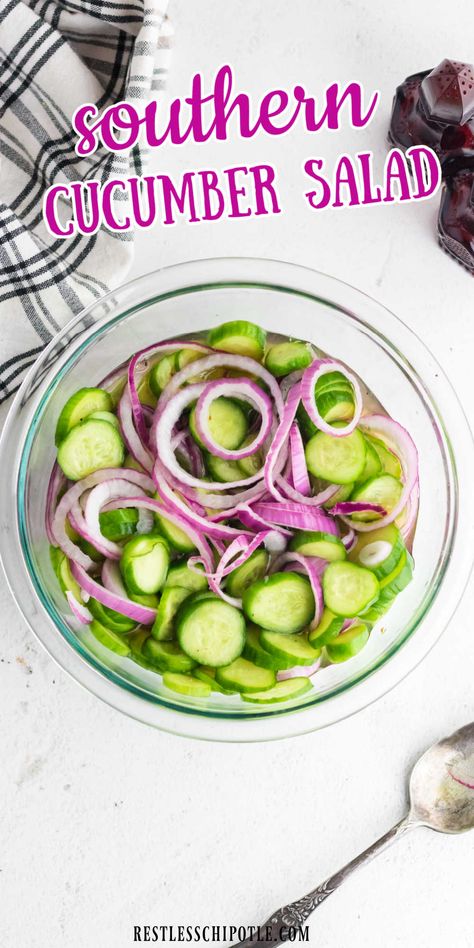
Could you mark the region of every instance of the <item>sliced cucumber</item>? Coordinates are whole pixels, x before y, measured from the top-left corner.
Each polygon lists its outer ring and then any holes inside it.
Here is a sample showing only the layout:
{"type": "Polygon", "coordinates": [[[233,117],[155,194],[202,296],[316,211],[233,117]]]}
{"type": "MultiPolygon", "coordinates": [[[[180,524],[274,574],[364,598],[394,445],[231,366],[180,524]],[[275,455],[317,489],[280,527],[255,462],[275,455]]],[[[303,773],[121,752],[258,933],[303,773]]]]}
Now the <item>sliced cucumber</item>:
{"type": "Polygon", "coordinates": [[[204,571],[204,567],[197,566],[196,569],[190,569],[186,561],[179,561],[171,565],[168,571],[165,583],[165,588],[172,586],[181,586],[189,590],[189,593],[208,590],[208,583],[204,571]]]}
{"type": "Polygon", "coordinates": [[[203,681],[197,680],[195,676],[170,672],[163,673],[163,684],[171,690],[184,695],[192,697],[208,697],[211,692],[211,686],[203,681]]]}
{"type": "Polygon", "coordinates": [[[259,692],[271,688],[276,682],[276,677],[275,672],[270,669],[259,667],[252,662],[244,658],[239,657],[227,666],[218,668],[216,674],[216,679],[224,688],[244,693],[259,692]]]}
{"type": "Polygon", "coordinates": [[[304,440],[307,441],[313,437],[317,433],[318,429],[308,414],[302,402],[298,406],[296,416],[300,430],[304,440]]]}
{"type": "Polygon", "coordinates": [[[158,641],[154,638],[150,637],[145,642],[142,650],[144,655],[161,671],[181,672],[182,673],[189,672],[195,667],[196,663],[191,657],[184,653],[176,643],[158,641]]]}
{"type": "Polygon", "coordinates": [[[110,394],[104,390],[99,388],[82,388],[70,397],[64,406],[61,412],[57,423],[55,435],[55,445],[59,446],[71,429],[82,422],[94,412],[112,412],[113,404],[110,394]]]}
{"type": "Polygon", "coordinates": [[[249,694],[242,693],[242,698],[244,701],[263,704],[288,701],[300,696],[312,688],[312,684],[309,678],[303,677],[296,677],[277,682],[273,687],[261,692],[256,692],[249,694]]]}
{"type": "Polygon", "coordinates": [[[315,605],[313,592],[309,580],[297,573],[291,572],[278,572],[254,583],[243,592],[243,608],[249,619],[257,625],[271,631],[280,632],[288,634],[301,631],[311,620],[314,615],[315,605]]]}
{"type": "Polygon", "coordinates": [[[299,341],[289,341],[291,342],[281,343],[271,346],[268,350],[265,357],[265,366],[275,377],[281,377],[295,371],[304,369],[312,363],[314,357],[310,344],[299,341]]]}
{"type": "Polygon", "coordinates": [[[189,364],[193,362],[201,359],[205,356],[205,352],[200,351],[195,349],[183,348],[177,352],[177,364],[179,371],[185,367],[189,364]]]}
{"type": "Polygon", "coordinates": [[[206,451],[204,455],[204,459],[207,471],[212,480],[223,482],[230,482],[242,480],[242,470],[240,466],[236,461],[226,460],[213,455],[206,451]]]}
{"type": "Polygon", "coordinates": [[[135,628],[137,623],[126,616],[112,609],[107,607],[94,598],[88,600],[87,606],[94,618],[98,620],[102,625],[115,632],[122,634],[129,632],[135,628]]]}
{"type": "Polygon", "coordinates": [[[134,659],[138,658],[142,660],[140,663],[145,667],[153,667],[143,656],[143,647],[149,636],[149,632],[148,628],[138,628],[127,637],[127,642],[130,648],[130,652],[134,659]]]}
{"type": "Polygon", "coordinates": [[[321,431],[317,432],[306,445],[305,454],[308,470],[315,476],[331,483],[338,484],[347,484],[356,480],[360,475],[364,467],[366,452],[365,441],[360,431],[356,428],[351,434],[341,437],[334,437],[321,431]]]}
{"type": "Polygon", "coordinates": [[[100,420],[105,421],[113,425],[120,433],[120,425],[117,416],[113,412],[105,411],[95,411],[88,416],[88,420],[100,420]]]}
{"type": "Polygon", "coordinates": [[[110,423],[100,420],[86,420],[72,428],[59,445],[57,459],[60,466],[67,478],[75,482],[100,469],[120,467],[123,463],[125,455],[124,443],[118,431],[110,423]]]}
{"type": "Polygon", "coordinates": [[[243,657],[254,663],[255,665],[275,671],[284,670],[293,667],[294,661],[290,658],[277,657],[264,649],[261,643],[261,630],[254,626],[248,626],[247,629],[246,641],[243,653],[243,657]]]}
{"type": "Polygon", "coordinates": [[[214,667],[228,665],[241,654],[245,643],[245,623],[242,612],[220,599],[211,599],[203,598],[182,605],[176,618],[176,630],[177,638],[182,649],[199,664],[214,667]]]}
{"type": "Polygon", "coordinates": [[[380,460],[384,472],[393,476],[398,479],[401,479],[402,475],[402,470],[400,462],[396,455],[386,447],[384,443],[375,437],[366,433],[365,436],[366,440],[372,445],[380,460]]]}
{"type": "Polygon", "coordinates": [[[260,637],[260,642],[263,648],[276,657],[285,660],[292,660],[292,666],[301,665],[312,665],[319,657],[321,653],[320,649],[315,649],[309,644],[307,636],[299,634],[293,635],[288,635],[262,630],[260,637]]]}
{"type": "Polygon", "coordinates": [[[400,592],[402,592],[411,581],[413,573],[413,562],[409,554],[405,552],[398,567],[387,577],[382,581],[379,597],[375,603],[364,614],[364,619],[374,623],[383,615],[384,615],[400,592]],[[383,581],[386,585],[382,585],[383,581]]]}
{"type": "Polygon", "coordinates": [[[329,510],[337,504],[346,500],[350,497],[354,488],[354,483],[350,483],[346,485],[341,485],[338,489],[327,501],[323,503],[323,507],[328,510],[329,510]]]}
{"type": "MultiPolygon", "coordinates": [[[[248,420],[246,414],[235,400],[222,396],[215,399],[210,405],[208,419],[209,430],[216,443],[226,450],[234,450],[240,447],[248,432],[248,420]]],[[[197,406],[193,406],[189,418],[189,429],[196,442],[201,448],[205,448],[197,433],[195,415],[197,406]]]]}
{"type": "Polygon", "coordinates": [[[326,390],[316,397],[316,402],[319,413],[324,420],[329,424],[342,421],[348,421],[353,418],[355,406],[354,398],[352,392],[345,389],[333,388],[326,390]]]}
{"type": "Polygon", "coordinates": [[[52,565],[58,579],[62,592],[67,593],[69,590],[80,603],[82,599],[80,587],[72,575],[68,558],[59,548],[50,546],[50,556],[52,565]]]}
{"type": "Polygon", "coordinates": [[[251,584],[260,579],[265,575],[269,561],[269,556],[267,552],[261,548],[253,552],[244,563],[229,574],[226,580],[226,590],[232,597],[241,598],[244,592],[251,584]]]}
{"type": "Polygon", "coordinates": [[[328,608],[324,608],[322,616],[318,626],[311,630],[308,635],[308,642],[314,648],[319,648],[331,642],[341,631],[344,624],[344,617],[334,615],[328,608]]]}
{"type": "Polygon", "coordinates": [[[361,534],[349,555],[350,560],[366,568],[371,569],[380,581],[392,573],[399,563],[405,551],[405,545],[400,532],[393,523],[383,528],[361,534]]]}
{"type": "Polygon", "coordinates": [[[414,564],[411,556],[406,548],[398,563],[390,573],[380,580],[380,589],[382,590],[388,587],[397,592],[402,591],[402,590],[406,584],[403,580],[400,586],[399,582],[399,578],[405,571],[407,566],[411,572],[414,564]]]}
{"type": "Polygon", "coordinates": [[[369,628],[363,623],[359,623],[339,634],[331,643],[326,646],[326,654],[331,663],[336,663],[343,662],[357,655],[366,644],[369,638],[370,634],[369,628]]]}
{"type": "Polygon", "coordinates": [[[328,561],[338,561],[346,558],[346,551],[343,543],[339,538],[326,532],[306,531],[301,530],[296,532],[290,544],[289,549],[305,556],[319,557],[328,561]]]}
{"type": "Polygon", "coordinates": [[[150,608],[157,609],[159,604],[159,597],[155,594],[138,594],[128,591],[129,597],[132,601],[150,608]]]}
{"type": "Polygon", "coordinates": [[[316,399],[325,392],[332,390],[345,391],[352,394],[354,390],[352,384],[338,369],[321,375],[318,379],[315,386],[315,395],[316,399]]]}
{"type": "MultiPolygon", "coordinates": [[[[399,501],[403,488],[402,483],[390,474],[383,474],[373,478],[355,489],[352,494],[351,499],[358,502],[365,502],[374,504],[378,504],[384,508],[387,513],[391,512],[399,501]]],[[[353,519],[359,521],[366,522],[379,519],[380,515],[373,512],[367,512],[357,513],[352,515],[353,519]]]]}
{"type": "Polygon", "coordinates": [[[177,586],[175,587],[168,587],[163,590],[157,612],[156,618],[151,629],[151,633],[158,641],[169,640],[173,638],[174,628],[174,619],[181,605],[190,594],[190,590],[177,586]]]}
{"type": "Polygon", "coordinates": [[[136,532],[136,528],[139,518],[138,511],[134,508],[124,508],[115,510],[101,512],[99,516],[100,529],[104,537],[114,542],[118,542],[132,535],[136,532]]]}
{"type": "Polygon", "coordinates": [[[164,356],[152,367],[149,373],[148,380],[150,388],[154,395],[158,398],[173,376],[178,369],[177,353],[175,352],[164,356]]]}
{"type": "Polygon", "coordinates": [[[89,628],[92,634],[103,646],[121,656],[128,656],[130,653],[130,648],[127,642],[119,634],[104,626],[95,619],[90,623],[89,628]]]}
{"type": "Polygon", "coordinates": [[[365,464],[359,480],[361,484],[379,475],[382,471],[382,463],[372,443],[365,437],[366,453],[365,464]]]}
{"type": "Polygon", "coordinates": [[[154,409],[157,403],[157,397],[150,387],[149,382],[149,373],[140,381],[137,390],[140,403],[154,409]]]}
{"type": "MultiPolygon", "coordinates": [[[[251,476],[262,469],[264,462],[263,454],[261,451],[257,451],[252,454],[244,458],[241,458],[237,463],[238,467],[243,474],[247,477],[251,476]]],[[[254,435],[250,434],[244,440],[241,447],[249,445],[254,439],[254,435]]]]}
{"type": "Polygon", "coordinates": [[[160,532],[174,549],[182,553],[191,553],[196,549],[195,545],[188,535],[184,530],[177,526],[163,515],[155,513],[155,518],[160,532]]]}
{"type": "Polygon", "coordinates": [[[235,692],[224,688],[216,681],[216,670],[208,666],[199,666],[192,671],[193,676],[209,685],[211,687],[211,691],[228,695],[235,694],[235,692]]]}
{"type": "Polygon", "coordinates": [[[377,600],[380,588],[379,583],[373,572],[350,562],[344,562],[330,563],[323,576],[323,583],[324,601],[328,609],[336,615],[349,618],[357,616],[377,600]]]}
{"type": "Polygon", "coordinates": [[[262,328],[249,321],[237,320],[227,322],[209,331],[207,340],[209,345],[219,350],[227,352],[250,357],[258,361],[262,361],[266,343],[266,333],[262,328]]]}
{"type": "Polygon", "coordinates": [[[124,547],[120,563],[120,569],[128,590],[139,595],[143,594],[148,595],[156,593],[161,589],[165,582],[169,566],[170,558],[168,545],[165,539],[161,536],[141,534],[128,541],[124,547]]]}

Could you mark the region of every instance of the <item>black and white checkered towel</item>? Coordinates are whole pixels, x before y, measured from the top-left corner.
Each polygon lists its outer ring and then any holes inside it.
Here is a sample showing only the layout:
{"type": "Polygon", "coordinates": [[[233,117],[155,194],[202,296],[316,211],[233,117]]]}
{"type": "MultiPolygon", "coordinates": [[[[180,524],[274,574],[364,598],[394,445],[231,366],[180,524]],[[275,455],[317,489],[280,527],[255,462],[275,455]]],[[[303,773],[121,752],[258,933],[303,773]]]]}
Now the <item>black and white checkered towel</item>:
{"type": "Polygon", "coordinates": [[[76,136],[70,119],[77,106],[92,101],[101,109],[115,101],[155,98],[164,85],[167,71],[171,31],[166,15],[167,0],[0,0],[0,403],[17,389],[25,371],[58,330],[75,314],[123,280],[133,261],[133,234],[102,229],[92,236],[79,235],[66,240],[56,239],[47,232],[42,219],[42,199],[44,190],[55,182],[93,178],[104,182],[109,178],[141,173],[144,154],[137,147],[129,155],[109,153],[99,148],[93,156],[79,160],[74,150],[76,136]]]}

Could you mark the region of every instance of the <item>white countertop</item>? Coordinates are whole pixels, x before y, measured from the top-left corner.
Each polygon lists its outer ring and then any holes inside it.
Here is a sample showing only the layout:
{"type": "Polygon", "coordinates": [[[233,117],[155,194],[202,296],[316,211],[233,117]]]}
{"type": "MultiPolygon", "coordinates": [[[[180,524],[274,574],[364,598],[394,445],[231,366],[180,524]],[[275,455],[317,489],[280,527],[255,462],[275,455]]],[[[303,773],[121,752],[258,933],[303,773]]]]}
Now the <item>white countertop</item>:
{"type": "MultiPolygon", "coordinates": [[[[328,730],[282,743],[247,746],[197,743],[158,733],[120,715],[77,687],[49,659],[26,628],[2,581],[0,604],[2,618],[1,683],[0,939],[3,948],[130,948],[135,924],[250,924],[265,920],[273,909],[306,892],[376,838],[404,813],[406,770],[426,745],[473,718],[474,586],[473,581],[445,635],[421,666],[388,696],[355,717],[328,730]]],[[[362,80],[368,91],[379,87],[382,98],[374,122],[366,131],[308,135],[297,128],[283,138],[168,148],[153,158],[154,173],[272,161],[278,167],[283,213],[274,217],[158,228],[139,237],[135,275],[162,265],[198,257],[239,254],[278,257],[318,268],[361,288],[389,307],[425,340],[451,378],[473,422],[471,361],[474,350],[473,283],[467,273],[438,248],[435,236],[437,200],[410,205],[311,212],[304,205],[301,165],[304,158],[375,148],[382,166],[386,128],[394,88],[407,74],[434,65],[445,56],[472,61],[471,0],[458,0],[450,6],[436,0],[393,6],[373,0],[242,0],[238,2],[173,0],[176,42],[171,79],[172,94],[185,94],[194,70],[212,75],[223,62],[232,62],[240,88],[258,93],[300,82],[316,92],[333,81],[362,80]]],[[[368,866],[318,909],[310,928],[310,944],[322,948],[431,948],[447,944],[472,948],[472,836],[444,837],[419,830],[368,866]]]]}

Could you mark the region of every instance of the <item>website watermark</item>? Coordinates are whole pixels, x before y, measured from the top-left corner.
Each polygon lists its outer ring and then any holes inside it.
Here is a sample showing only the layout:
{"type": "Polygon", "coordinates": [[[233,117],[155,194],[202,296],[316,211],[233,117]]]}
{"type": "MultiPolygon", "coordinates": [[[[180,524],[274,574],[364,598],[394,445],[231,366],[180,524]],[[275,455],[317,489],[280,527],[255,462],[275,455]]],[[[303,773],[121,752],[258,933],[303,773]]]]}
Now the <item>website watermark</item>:
{"type": "Polygon", "coordinates": [[[285,941],[292,943],[309,943],[309,926],[298,926],[290,927],[282,925],[277,931],[273,925],[259,926],[215,925],[161,925],[133,925],[133,943],[178,944],[194,943],[215,944],[229,944],[247,941],[257,945],[273,944],[285,941]]]}

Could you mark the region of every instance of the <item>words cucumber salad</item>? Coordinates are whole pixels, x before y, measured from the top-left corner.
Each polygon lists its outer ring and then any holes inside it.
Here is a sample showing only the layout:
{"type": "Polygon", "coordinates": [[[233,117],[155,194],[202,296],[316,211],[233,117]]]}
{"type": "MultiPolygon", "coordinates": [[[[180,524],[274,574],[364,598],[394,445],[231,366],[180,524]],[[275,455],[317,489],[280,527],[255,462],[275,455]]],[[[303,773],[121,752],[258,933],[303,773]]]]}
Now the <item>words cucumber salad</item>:
{"type": "Polygon", "coordinates": [[[308,342],[290,339],[267,340],[265,330],[248,321],[232,321],[213,329],[199,340],[177,339],[148,346],[94,387],[79,389],[63,406],[56,427],[57,458],[48,487],[46,526],[54,569],[75,620],[87,625],[100,644],[160,675],[167,689],[195,698],[239,693],[243,700],[261,704],[291,700],[316,685],[320,667],[349,660],[365,647],[373,627],[412,579],[413,562],[410,550],[418,509],[418,465],[416,448],[407,430],[380,410],[372,412],[373,396],[362,394],[361,382],[342,362],[326,357],[308,342]]]}

